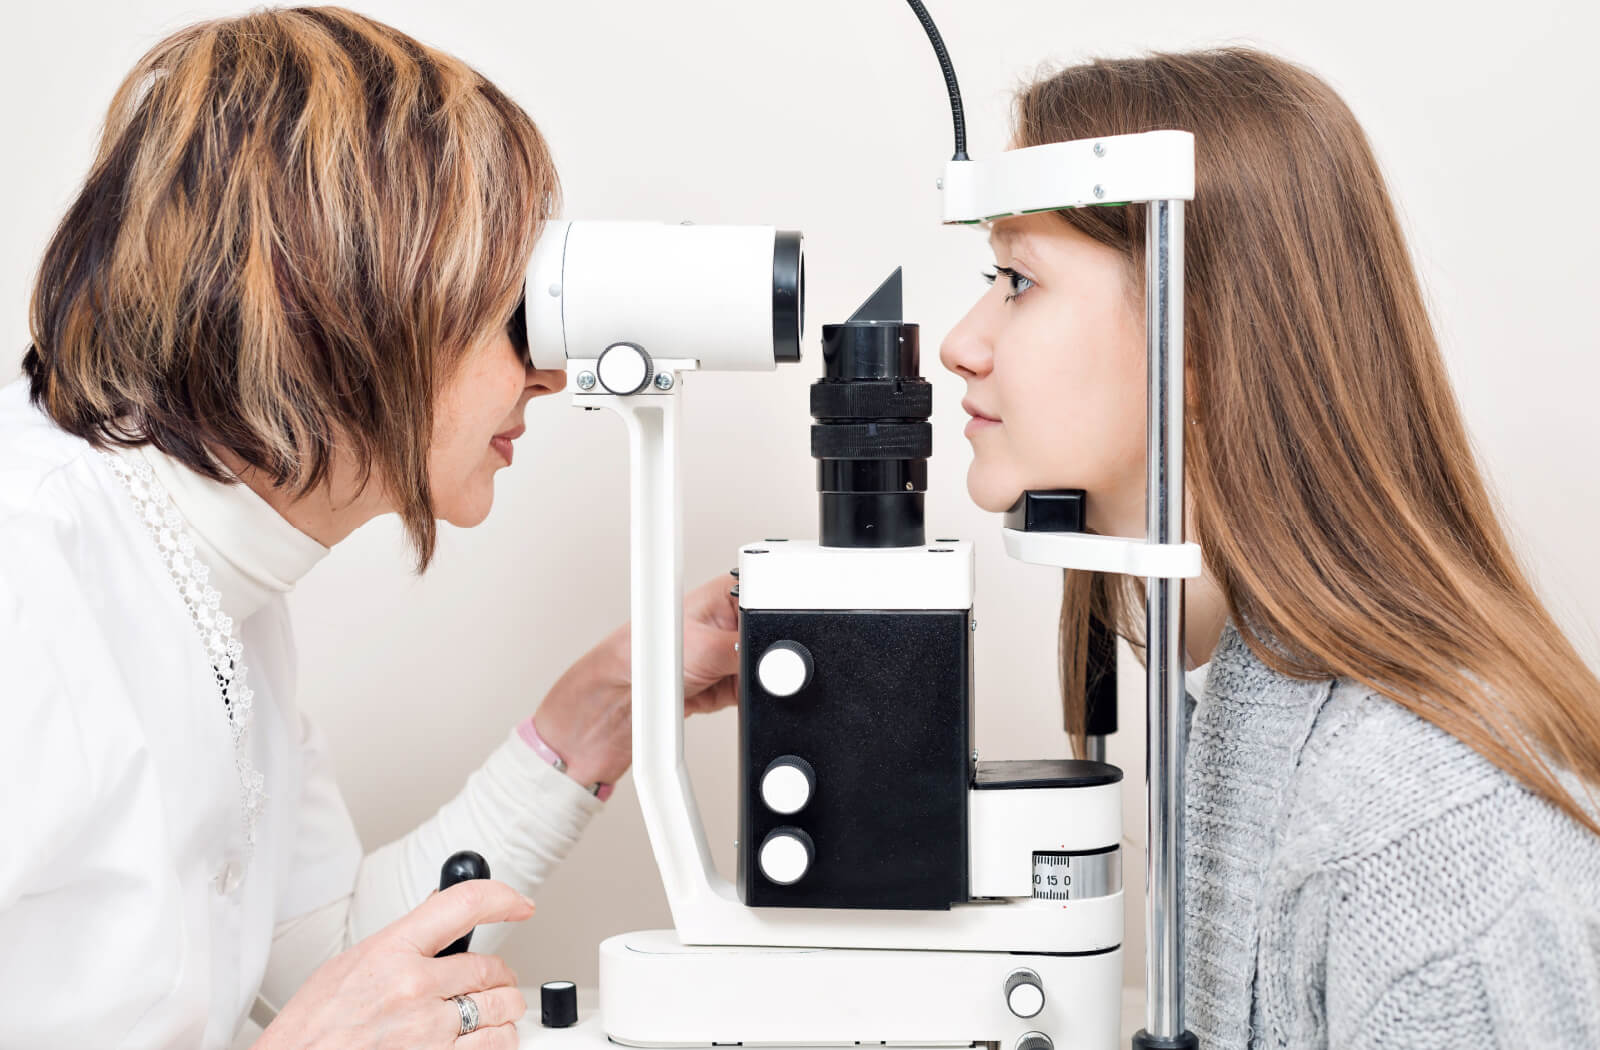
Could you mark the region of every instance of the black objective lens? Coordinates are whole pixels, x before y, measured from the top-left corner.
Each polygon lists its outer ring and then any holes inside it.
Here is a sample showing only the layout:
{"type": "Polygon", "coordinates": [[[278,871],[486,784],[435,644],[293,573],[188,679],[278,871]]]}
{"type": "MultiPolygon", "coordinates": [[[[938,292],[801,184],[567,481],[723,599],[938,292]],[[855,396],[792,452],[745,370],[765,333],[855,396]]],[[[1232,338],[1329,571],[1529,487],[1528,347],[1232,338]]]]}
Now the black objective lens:
{"type": "Polygon", "coordinates": [[[773,330],[775,360],[780,363],[791,363],[800,361],[804,322],[805,277],[802,234],[797,231],[780,231],[775,236],[773,275],[773,330]]]}
{"type": "Polygon", "coordinates": [[[927,461],[932,451],[931,427],[932,387],[920,377],[919,326],[903,321],[901,269],[897,268],[845,323],[823,326],[824,377],[811,387],[812,454],[818,461],[821,545],[829,547],[905,547],[925,544],[924,497],[927,486],[927,461]]]}

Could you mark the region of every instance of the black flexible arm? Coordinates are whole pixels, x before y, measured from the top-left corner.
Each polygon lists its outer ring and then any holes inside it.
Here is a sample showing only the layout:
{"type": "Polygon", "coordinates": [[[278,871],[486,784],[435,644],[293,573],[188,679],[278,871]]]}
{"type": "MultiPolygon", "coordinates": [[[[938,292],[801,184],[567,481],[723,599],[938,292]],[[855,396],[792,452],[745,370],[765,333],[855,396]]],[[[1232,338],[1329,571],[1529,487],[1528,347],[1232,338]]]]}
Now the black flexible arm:
{"type": "Polygon", "coordinates": [[[933,20],[920,0],[906,0],[920,21],[937,55],[948,90],[954,127],[955,147],[954,160],[964,161],[969,159],[966,152],[966,133],[963,108],[960,92],[953,66],[941,36],[933,20]]]}

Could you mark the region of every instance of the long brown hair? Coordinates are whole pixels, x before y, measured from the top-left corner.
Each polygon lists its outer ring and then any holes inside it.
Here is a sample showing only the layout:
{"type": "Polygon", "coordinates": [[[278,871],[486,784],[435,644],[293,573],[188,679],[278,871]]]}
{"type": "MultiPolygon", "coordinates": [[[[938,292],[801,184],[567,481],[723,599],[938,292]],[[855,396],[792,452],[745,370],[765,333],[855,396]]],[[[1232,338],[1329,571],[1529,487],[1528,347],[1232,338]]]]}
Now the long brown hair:
{"type": "Polygon", "coordinates": [[[336,449],[351,456],[364,483],[376,477],[395,501],[423,568],[437,537],[428,473],[435,392],[468,347],[505,323],[515,306],[532,246],[559,190],[547,146],[527,114],[472,68],[381,23],[336,6],[266,11],[189,26],[159,43],[136,64],[113,99],[93,168],[45,253],[32,300],[30,348],[23,363],[34,399],[61,427],[99,446],[152,444],[208,478],[233,481],[213,453],[226,449],[297,496],[326,480],[336,449]]]}
{"type": "MultiPolygon", "coordinates": [[[[1474,457],[1384,180],[1360,125],[1333,89],[1308,71],[1257,50],[1233,48],[1094,62],[1066,69],[1023,89],[1017,101],[1018,146],[1175,127],[1195,134],[1197,192],[1186,214],[1187,481],[1193,525],[1236,627],[1258,657],[1278,672],[1304,680],[1343,676],[1359,681],[1458,738],[1591,830],[1600,826],[1557,778],[1555,766],[1600,785],[1600,683],[1561,632],[1517,563],[1474,457]]],[[[1067,725],[1082,734],[1082,657],[1091,612],[1139,645],[1138,596],[1127,582],[1067,573],[1060,634],[1067,725]]],[[[1137,274],[1143,272],[1144,210],[1116,207],[1058,211],[1063,222],[1124,253],[1137,274]]]]}

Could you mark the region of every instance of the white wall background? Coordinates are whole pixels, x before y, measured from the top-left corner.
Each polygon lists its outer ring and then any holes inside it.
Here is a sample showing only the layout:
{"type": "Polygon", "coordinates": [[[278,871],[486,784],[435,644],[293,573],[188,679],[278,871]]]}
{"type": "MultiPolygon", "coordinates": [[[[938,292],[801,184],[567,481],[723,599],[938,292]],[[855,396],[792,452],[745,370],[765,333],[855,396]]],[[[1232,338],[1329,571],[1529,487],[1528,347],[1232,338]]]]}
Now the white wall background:
{"type": "MultiPolygon", "coordinates": [[[[552,141],[572,217],[775,223],[807,232],[810,331],[846,316],[895,264],[905,265],[908,318],[922,322],[925,370],[936,385],[936,447],[928,505],[933,530],[979,543],[979,742],[987,758],[1064,755],[1052,659],[1057,578],[1004,559],[993,520],[966,503],[959,384],[937,369],[937,343],[982,287],[976,273],[990,261],[980,234],[940,227],[934,180],[950,150],[949,116],[935,61],[916,21],[899,0],[609,0],[601,2],[358,0],[354,6],[470,61],[522,102],[552,141]]],[[[1003,147],[1010,90],[1044,61],[1231,42],[1255,43],[1310,65],[1341,90],[1369,131],[1399,201],[1469,423],[1526,557],[1554,608],[1590,658],[1600,665],[1600,559],[1597,555],[1600,345],[1591,311],[1600,305],[1600,215],[1590,201],[1600,157],[1594,134],[1600,19],[1592,3],[1526,0],[1514,6],[1377,2],[1290,4],[1252,0],[1094,4],[1071,0],[930,0],[962,78],[974,156],[1003,147]]],[[[616,418],[577,412],[562,397],[534,404],[516,468],[502,475],[491,521],[469,534],[446,530],[435,569],[416,580],[391,521],[364,528],[303,584],[293,602],[302,647],[304,700],[330,735],[350,807],[369,847],[404,832],[440,804],[577,655],[627,615],[626,447],[616,418]]],[[[240,11],[236,3],[7,3],[0,21],[0,378],[12,376],[26,340],[26,302],[39,254],[86,171],[102,112],[123,73],[158,38],[195,19],[240,11]]],[[[687,573],[695,581],[732,566],[737,545],[754,537],[815,534],[806,390],[819,366],[810,361],[772,376],[695,376],[686,390],[687,573]]],[[[595,944],[610,933],[670,924],[630,783],[626,782],[540,897],[540,912],[505,950],[526,981],[595,978],[595,944]]],[[[736,715],[727,712],[690,723],[688,753],[718,862],[731,874],[736,715]]],[[[1139,829],[1140,697],[1130,693],[1113,755],[1130,769],[1128,826],[1139,829]]],[[[1139,853],[1129,851],[1130,977],[1139,974],[1139,853]]]]}

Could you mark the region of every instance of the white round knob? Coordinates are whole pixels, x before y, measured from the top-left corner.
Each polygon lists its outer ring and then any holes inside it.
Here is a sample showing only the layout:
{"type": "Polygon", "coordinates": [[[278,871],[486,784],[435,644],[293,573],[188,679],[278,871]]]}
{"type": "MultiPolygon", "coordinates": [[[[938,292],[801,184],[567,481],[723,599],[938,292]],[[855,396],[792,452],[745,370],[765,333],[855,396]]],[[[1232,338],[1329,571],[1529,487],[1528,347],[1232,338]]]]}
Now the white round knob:
{"type": "Polygon", "coordinates": [[[761,779],[760,789],[763,802],[775,812],[786,815],[798,812],[808,803],[815,786],[815,773],[810,764],[798,756],[782,756],[769,764],[761,779]]]}
{"type": "Polygon", "coordinates": [[[799,881],[809,868],[813,858],[813,849],[809,835],[797,828],[781,827],[770,832],[761,845],[759,852],[759,864],[764,877],[779,885],[790,885],[799,881]]]}
{"type": "Polygon", "coordinates": [[[616,343],[606,348],[599,357],[595,369],[600,383],[609,393],[620,395],[631,395],[645,388],[653,377],[653,364],[648,354],[639,346],[629,343],[616,343]]]}
{"type": "Polygon", "coordinates": [[[757,668],[757,677],[763,689],[772,696],[787,697],[797,694],[810,680],[813,670],[813,663],[809,652],[801,643],[790,641],[780,641],[769,647],[760,658],[757,668]]]}
{"type": "Polygon", "coordinates": [[[1037,1016],[1043,1009],[1045,999],[1041,980],[1036,972],[1030,969],[1017,969],[1009,975],[1005,984],[1005,991],[1008,1008],[1017,1017],[1026,1019],[1037,1016]]]}

